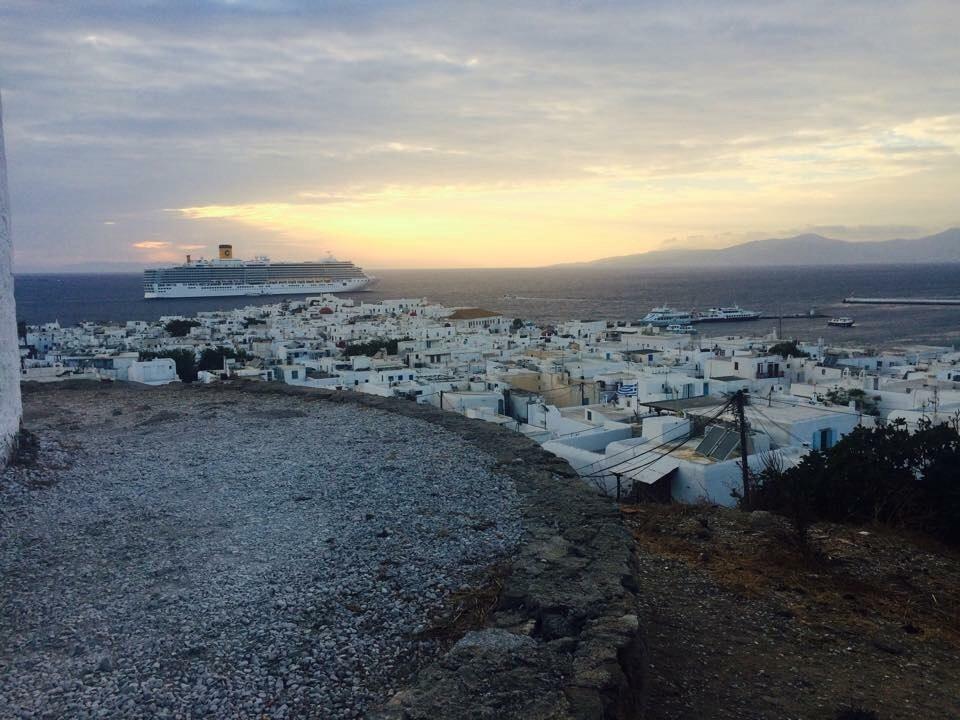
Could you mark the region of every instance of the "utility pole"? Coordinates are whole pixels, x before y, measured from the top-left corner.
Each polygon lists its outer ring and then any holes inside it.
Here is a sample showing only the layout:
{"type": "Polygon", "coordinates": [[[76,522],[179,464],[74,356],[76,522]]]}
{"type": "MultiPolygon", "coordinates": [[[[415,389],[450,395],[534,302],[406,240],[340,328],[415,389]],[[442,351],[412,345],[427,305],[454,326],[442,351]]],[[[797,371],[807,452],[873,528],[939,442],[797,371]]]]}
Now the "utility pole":
{"type": "Polygon", "coordinates": [[[736,392],[733,398],[738,421],[740,440],[740,449],[742,472],[743,495],[745,508],[749,511],[752,507],[752,496],[748,462],[747,443],[747,424],[745,415],[746,393],[741,389],[736,392]]]}

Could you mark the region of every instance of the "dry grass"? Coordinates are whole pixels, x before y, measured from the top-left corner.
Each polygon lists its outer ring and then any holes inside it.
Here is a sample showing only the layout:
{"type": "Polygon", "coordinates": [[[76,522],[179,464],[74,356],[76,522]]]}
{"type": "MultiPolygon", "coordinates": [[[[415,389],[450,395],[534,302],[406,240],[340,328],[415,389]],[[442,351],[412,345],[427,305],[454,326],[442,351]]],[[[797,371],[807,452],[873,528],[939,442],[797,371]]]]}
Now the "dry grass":
{"type": "Polygon", "coordinates": [[[442,612],[432,620],[430,625],[422,634],[422,638],[438,641],[445,646],[450,646],[462,637],[466,632],[483,627],[489,615],[497,606],[509,569],[508,564],[500,563],[491,566],[473,583],[469,587],[454,592],[449,595],[442,612]]]}
{"type": "Polygon", "coordinates": [[[735,510],[703,506],[641,505],[621,508],[638,543],[653,553],[680,559],[707,572],[719,585],[744,596],[772,598],[798,621],[814,625],[827,624],[870,632],[891,625],[922,638],[938,637],[960,648],[960,558],[955,551],[881,528],[865,529],[834,525],[815,525],[806,544],[799,543],[787,523],[776,517],[762,523],[751,522],[748,514],[735,510]]]}

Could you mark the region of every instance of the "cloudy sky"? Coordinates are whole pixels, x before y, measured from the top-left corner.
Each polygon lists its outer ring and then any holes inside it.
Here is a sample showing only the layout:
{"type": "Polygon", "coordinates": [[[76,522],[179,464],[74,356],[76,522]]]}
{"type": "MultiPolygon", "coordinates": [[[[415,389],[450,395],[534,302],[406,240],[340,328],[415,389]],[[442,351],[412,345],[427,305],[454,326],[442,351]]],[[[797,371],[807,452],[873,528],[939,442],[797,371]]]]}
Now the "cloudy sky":
{"type": "Polygon", "coordinates": [[[917,236],[960,224],[960,4],[955,0],[790,1],[478,2],[287,2],[280,0],[217,2],[51,2],[0,0],[0,68],[18,270],[55,269],[83,263],[150,263],[212,253],[219,242],[233,241],[238,257],[267,254],[277,259],[310,259],[330,252],[368,267],[531,266],[682,246],[712,247],[814,229],[851,240],[917,236]]]}

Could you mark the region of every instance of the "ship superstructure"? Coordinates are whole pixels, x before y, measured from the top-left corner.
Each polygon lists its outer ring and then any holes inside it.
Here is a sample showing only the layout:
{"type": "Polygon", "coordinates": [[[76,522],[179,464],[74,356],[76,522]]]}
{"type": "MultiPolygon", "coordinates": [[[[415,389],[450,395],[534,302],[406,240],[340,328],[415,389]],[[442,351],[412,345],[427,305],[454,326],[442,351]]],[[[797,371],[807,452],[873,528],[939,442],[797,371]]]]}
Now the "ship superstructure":
{"type": "Polygon", "coordinates": [[[374,280],[351,262],[331,258],[313,262],[271,262],[269,258],[261,256],[250,260],[234,260],[232,245],[219,245],[219,258],[211,260],[202,259],[194,261],[188,254],[185,264],[172,267],[148,269],[144,270],[144,295],[146,299],[169,298],[328,293],[360,291],[374,280]]]}
{"type": "Polygon", "coordinates": [[[678,311],[667,306],[663,306],[654,308],[640,320],[644,323],[659,327],[666,327],[670,325],[689,325],[693,320],[691,313],[684,311],[678,311]]]}
{"type": "Polygon", "coordinates": [[[695,322],[716,322],[747,321],[759,319],[761,315],[759,312],[742,309],[737,305],[727,307],[711,308],[696,315],[695,322]]]}

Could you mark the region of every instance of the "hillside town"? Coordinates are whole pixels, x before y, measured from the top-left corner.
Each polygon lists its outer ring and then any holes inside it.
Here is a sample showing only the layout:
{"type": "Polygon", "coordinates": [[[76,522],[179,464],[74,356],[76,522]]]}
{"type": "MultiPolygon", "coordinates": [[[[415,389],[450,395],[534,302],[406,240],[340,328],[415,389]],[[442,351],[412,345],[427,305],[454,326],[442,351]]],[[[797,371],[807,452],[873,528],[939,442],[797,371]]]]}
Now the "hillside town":
{"type": "Polygon", "coordinates": [[[480,308],[450,308],[416,298],[369,302],[324,295],[266,305],[117,324],[20,326],[21,381],[46,383],[67,380],[143,383],[258,381],[401,398],[504,426],[536,441],[607,494],[734,505],[740,486],[743,437],[749,466],[756,471],[772,461],[792,466],[812,449],[827,449],[855,427],[900,421],[915,429],[928,423],[960,426],[960,351],[950,347],[918,346],[884,348],[830,347],[821,342],[785,341],[774,330],[766,336],[680,334],[639,322],[576,320],[543,326],[480,308]],[[741,433],[734,397],[744,397],[745,433],[741,433]]]}

